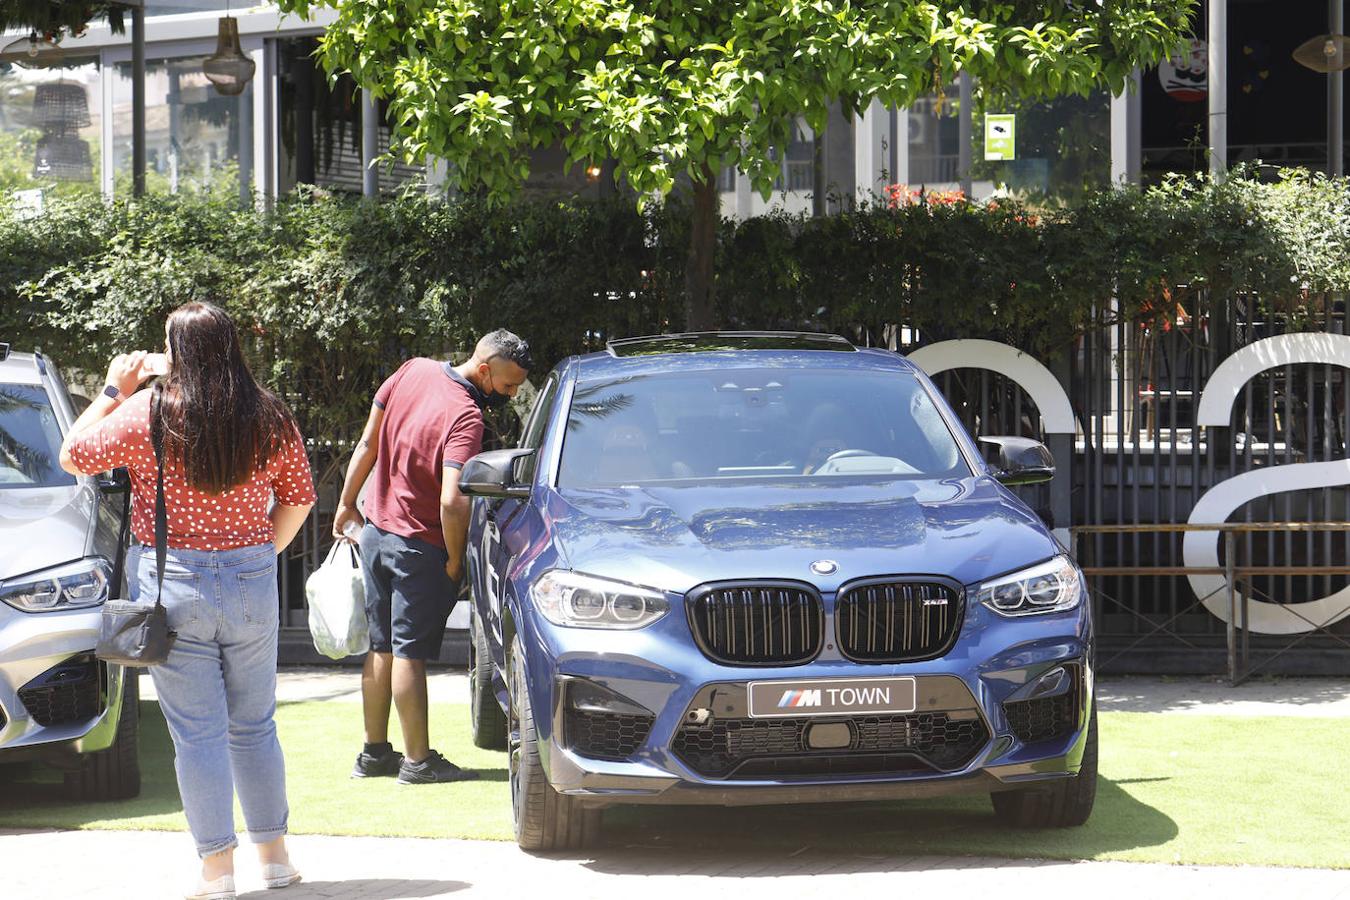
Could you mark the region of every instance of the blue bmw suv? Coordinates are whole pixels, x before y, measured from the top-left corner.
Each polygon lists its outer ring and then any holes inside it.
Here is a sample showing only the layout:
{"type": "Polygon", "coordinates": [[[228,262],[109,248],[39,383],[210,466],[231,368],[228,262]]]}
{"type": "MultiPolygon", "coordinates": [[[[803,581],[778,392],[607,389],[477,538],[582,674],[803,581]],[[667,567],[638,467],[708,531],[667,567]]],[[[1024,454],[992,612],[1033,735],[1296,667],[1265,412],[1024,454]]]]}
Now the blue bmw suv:
{"type": "Polygon", "coordinates": [[[1093,809],[1097,772],[1092,620],[1083,576],[1036,515],[1007,488],[1052,477],[1049,451],[1026,438],[990,437],[996,461],[989,465],[928,377],[902,357],[826,335],[739,332],[613,340],[604,352],[565,359],[550,374],[527,421],[520,448],[479,454],[461,470],[461,490],[475,497],[467,558],[473,596],[471,682],[475,742],[508,750],[516,835],[525,849],[576,849],[594,838],[604,806],[642,803],[731,805],[892,799],[974,792],[990,793],[995,814],[1014,826],[1082,825],[1093,809]]]}

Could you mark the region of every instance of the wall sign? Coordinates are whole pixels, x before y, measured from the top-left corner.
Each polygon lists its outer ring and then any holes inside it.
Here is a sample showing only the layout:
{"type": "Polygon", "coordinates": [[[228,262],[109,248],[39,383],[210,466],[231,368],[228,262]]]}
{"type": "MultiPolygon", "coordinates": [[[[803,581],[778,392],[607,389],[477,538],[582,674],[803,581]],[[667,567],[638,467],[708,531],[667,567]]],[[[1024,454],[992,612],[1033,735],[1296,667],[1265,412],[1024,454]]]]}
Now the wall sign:
{"type": "Polygon", "coordinates": [[[984,156],[985,160],[1015,160],[1015,114],[985,114],[985,141],[984,156]]]}
{"type": "Polygon", "coordinates": [[[1193,39],[1182,44],[1165,60],[1158,67],[1158,76],[1163,90],[1174,100],[1185,103],[1206,101],[1207,96],[1208,49],[1205,41],[1193,39]]]}

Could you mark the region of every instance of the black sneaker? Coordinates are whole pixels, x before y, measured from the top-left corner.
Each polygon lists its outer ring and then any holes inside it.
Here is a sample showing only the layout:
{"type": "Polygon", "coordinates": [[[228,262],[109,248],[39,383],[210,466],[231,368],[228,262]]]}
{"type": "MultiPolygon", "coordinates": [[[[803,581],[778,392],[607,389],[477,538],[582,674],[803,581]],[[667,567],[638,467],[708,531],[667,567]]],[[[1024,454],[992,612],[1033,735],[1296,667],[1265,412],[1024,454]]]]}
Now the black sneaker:
{"type": "Polygon", "coordinates": [[[421,784],[444,783],[475,780],[480,776],[475,772],[462,769],[444,758],[441,754],[433,750],[428,757],[417,764],[404,760],[399,768],[397,780],[399,784],[421,784]]]}
{"type": "Polygon", "coordinates": [[[379,754],[370,754],[363,751],[359,753],[350,777],[359,778],[393,776],[399,773],[400,768],[404,761],[403,755],[391,749],[379,754]]]}

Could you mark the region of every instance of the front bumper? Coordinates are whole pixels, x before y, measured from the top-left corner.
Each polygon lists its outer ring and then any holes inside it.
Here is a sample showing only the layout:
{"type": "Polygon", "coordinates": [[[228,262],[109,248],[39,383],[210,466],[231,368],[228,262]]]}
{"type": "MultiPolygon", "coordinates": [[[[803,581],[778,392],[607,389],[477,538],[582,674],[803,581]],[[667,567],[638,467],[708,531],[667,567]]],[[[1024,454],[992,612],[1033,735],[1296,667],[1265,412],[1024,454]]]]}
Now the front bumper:
{"type": "Polygon", "coordinates": [[[954,648],[944,658],[909,664],[867,665],[823,656],[806,665],[753,670],[710,662],[688,641],[663,640],[660,634],[603,635],[528,623],[524,629],[533,708],[552,711],[547,723],[539,723],[542,761],[554,790],[601,805],[640,803],[738,805],[901,799],[1008,790],[1076,776],[1081,763],[1093,693],[1092,642],[1089,614],[1084,610],[1030,622],[970,615],[954,648]],[[911,675],[916,683],[915,713],[853,724],[848,748],[804,752],[803,737],[820,717],[774,719],[793,734],[759,728],[766,720],[746,718],[746,684],[750,681],[798,680],[911,675]],[[651,711],[649,721],[627,715],[610,735],[621,749],[601,759],[584,743],[580,753],[569,697],[576,685],[595,685],[634,705],[619,712],[651,711]],[[766,752],[751,766],[703,764],[682,740],[692,713],[722,718],[727,726],[708,746],[726,747],[736,740],[766,752]],[[1059,681],[1056,670],[1065,670],[1070,687],[1031,707],[1024,705],[1032,693],[1059,681]],[[943,754],[932,733],[945,728],[953,741],[966,741],[956,752],[943,754]],[[876,731],[903,729],[890,745],[876,745],[876,731]]]}
{"type": "Polygon", "coordinates": [[[40,757],[57,761],[109,748],[114,742],[122,707],[124,669],[93,659],[101,612],[97,609],[56,613],[28,614],[0,605],[0,763],[40,757]]]}

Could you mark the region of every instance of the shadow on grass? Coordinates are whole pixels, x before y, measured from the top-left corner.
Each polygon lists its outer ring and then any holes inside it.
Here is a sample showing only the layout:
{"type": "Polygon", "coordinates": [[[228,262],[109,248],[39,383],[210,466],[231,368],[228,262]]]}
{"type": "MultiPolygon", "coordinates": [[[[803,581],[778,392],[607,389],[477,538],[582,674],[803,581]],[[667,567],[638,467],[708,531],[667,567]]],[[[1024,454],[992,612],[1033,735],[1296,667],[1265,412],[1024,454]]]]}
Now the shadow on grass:
{"type": "Polygon", "coordinates": [[[182,808],[176,782],[172,744],[157,702],[141,701],[139,758],[142,780],[140,796],[129,800],[103,803],[68,800],[64,792],[62,772],[49,766],[34,764],[0,769],[3,788],[0,792],[0,827],[52,827],[75,828],[113,820],[144,820],[144,828],[172,827],[162,820],[180,816],[182,808]]]}
{"type": "MultiPolygon", "coordinates": [[[[308,898],[327,897],[337,893],[347,897],[359,897],[365,900],[400,900],[404,898],[422,898],[439,896],[471,888],[469,883],[458,881],[382,879],[353,879],[335,882],[315,881],[303,881],[286,890],[287,900],[304,900],[308,898]]],[[[256,900],[275,897],[276,892],[264,889],[237,895],[240,899],[249,898],[256,900]]]]}
{"type": "MultiPolygon", "coordinates": [[[[643,873],[662,874],[663,864],[648,851],[670,851],[669,871],[686,870],[690,852],[763,859],[768,865],[750,877],[768,877],[799,866],[803,858],[825,853],[831,860],[849,856],[865,870],[872,857],[881,871],[902,866],[895,856],[968,856],[1076,860],[1167,843],[1179,833],[1171,817],[1131,796],[1113,781],[1102,778],[1099,783],[1094,815],[1084,827],[1063,829],[1017,829],[997,822],[987,797],[975,796],[926,801],[729,808],[705,807],[628,807],[606,813],[604,845],[599,852],[586,855],[595,871],[627,872],[640,862],[643,873]]],[[[743,878],[747,873],[739,865],[733,874],[743,878]]]]}

